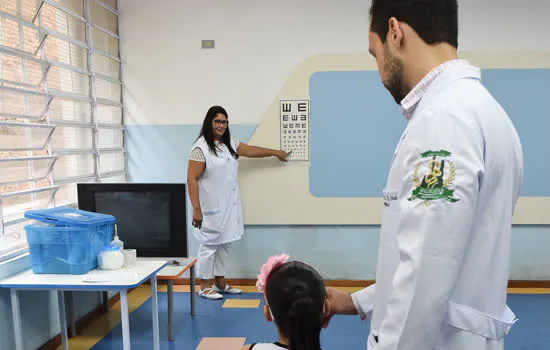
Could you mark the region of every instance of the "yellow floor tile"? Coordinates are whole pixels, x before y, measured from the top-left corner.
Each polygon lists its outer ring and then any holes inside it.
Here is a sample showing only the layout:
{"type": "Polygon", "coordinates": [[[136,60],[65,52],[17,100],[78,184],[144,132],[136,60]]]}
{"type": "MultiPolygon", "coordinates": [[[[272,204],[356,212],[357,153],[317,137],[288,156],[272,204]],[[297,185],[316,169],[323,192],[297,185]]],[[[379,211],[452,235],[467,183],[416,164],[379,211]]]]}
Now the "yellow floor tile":
{"type": "Polygon", "coordinates": [[[244,344],[247,338],[203,338],[195,350],[240,350],[244,344]]]}
{"type": "Polygon", "coordinates": [[[235,288],[241,289],[243,292],[248,293],[258,293],[257,287],[255,286],[236,286],[235,288]]]}
{"type": "Polygon", "coordinates": [[[227,299],[224,303],[222,307],[223,308],[258,308],[260,304],[260,300],[248,299],[227,299]]]}

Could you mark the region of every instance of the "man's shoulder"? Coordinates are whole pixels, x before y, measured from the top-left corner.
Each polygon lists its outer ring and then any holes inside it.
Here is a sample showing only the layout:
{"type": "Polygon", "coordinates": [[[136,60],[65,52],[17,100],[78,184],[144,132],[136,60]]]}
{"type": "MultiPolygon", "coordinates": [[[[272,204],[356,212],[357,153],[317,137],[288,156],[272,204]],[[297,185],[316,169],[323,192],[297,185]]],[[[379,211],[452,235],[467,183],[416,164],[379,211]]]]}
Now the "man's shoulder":
{"type": "Polygon", "coordinates": [[[442,111],[467,111],[474,113],[480,109],[485,109],[493,105],[498,105],[498,101],[494,98],[487,88],[477,79],[461,79],[450,84],[445,88],[440,91],[439,95],[434,97],[430,102],[430,105],[442,111]]]}
{"type": "Polygon", "coordinates": [[[481,83],[480,81],[473,79],[461,79],[440,90],[425,103],[421,105],[415,114],[415,118],[422,119],[426,122],[429,121],[436,124],[443,123],[465,123],[473,125],[477,125],[484,119],[491,118],[491,115],[501,115],[506,113],[499,103],[481,83]],[[429,119],[434,118],[434,120],[429,119]]]}

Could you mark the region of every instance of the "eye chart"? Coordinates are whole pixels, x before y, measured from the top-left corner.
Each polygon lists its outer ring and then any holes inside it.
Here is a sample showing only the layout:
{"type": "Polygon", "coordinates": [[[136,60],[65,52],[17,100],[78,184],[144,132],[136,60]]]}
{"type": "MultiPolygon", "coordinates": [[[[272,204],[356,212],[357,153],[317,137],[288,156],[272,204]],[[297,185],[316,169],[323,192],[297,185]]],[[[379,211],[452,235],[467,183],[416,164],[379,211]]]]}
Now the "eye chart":
{"type": "Polygon", "coordinates": [[[310,128],[309,117],[309,100],[280,100],[280,126],[281,148],[286,151],[292,151],[288,158],[289,161],[309,161],[309,132],[310,128]]]}

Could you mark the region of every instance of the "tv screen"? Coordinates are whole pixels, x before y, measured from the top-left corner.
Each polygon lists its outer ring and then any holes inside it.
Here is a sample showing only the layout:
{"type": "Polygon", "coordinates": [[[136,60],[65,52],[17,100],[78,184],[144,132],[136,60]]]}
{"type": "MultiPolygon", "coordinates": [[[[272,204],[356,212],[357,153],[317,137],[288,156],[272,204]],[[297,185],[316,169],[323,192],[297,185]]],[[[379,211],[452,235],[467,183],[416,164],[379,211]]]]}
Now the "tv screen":
{"type": "Polygon", "coordinates": [[[94,193],[95,206],[97,212],[110,214],[117,218],[117,222],[118,234],[121,240],[125,243],[125,247],[132,247],[132,249],[162,249],[170,245],[171,236],[170,217],[170,197],[168,193],[156,192],[135,192],[114,191],[110,192],[98,192],[94,193]]]}
{"type": "Polygon", "coordinates": [[[78,205],[81,210],[109,214],[116,217],[118,236],[124,242],[124,249],[136,249],[138,257],[150,257],[173,258],[187,257],[186,188],[185,184],[113,183],[78,183],[78,205]]]}

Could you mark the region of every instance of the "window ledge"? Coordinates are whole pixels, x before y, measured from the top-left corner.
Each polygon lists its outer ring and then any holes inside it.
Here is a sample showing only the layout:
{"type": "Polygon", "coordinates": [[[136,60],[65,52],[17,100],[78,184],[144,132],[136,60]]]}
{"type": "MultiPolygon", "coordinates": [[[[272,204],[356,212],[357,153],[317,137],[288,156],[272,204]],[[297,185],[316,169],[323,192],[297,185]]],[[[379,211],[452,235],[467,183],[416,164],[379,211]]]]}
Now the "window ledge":
{"type": "Polygon", "coordinates": [[[20,254],[21,253],[4,261],[0,262],[0,280],[28,269],[32,266],[31,265],[30,256],[28,252],[20,254]]]}
{"type": "Polygon", "coordinates": [[[0,263],[11,259],[18,256],[26,253],[29,251],[28,246],[26,243],[22,243],[17,247],[12,248],[14,249],[9,249],[8,251],[4,252],[0,251],[0,263]]]}

